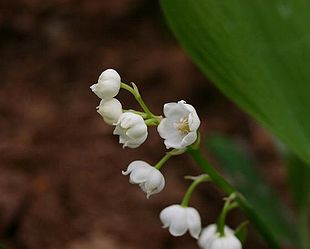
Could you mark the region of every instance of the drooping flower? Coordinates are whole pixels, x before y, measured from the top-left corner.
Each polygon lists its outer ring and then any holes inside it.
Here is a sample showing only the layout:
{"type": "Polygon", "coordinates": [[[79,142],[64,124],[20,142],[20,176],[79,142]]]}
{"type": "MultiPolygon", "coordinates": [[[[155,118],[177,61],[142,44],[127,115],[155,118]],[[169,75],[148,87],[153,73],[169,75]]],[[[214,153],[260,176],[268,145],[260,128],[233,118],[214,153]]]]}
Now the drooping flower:
{"type": "Polygon", "coordinates": [[[163,189],[165,185],[165,180],[162,174],[159,170],[145,162],[140,160],[138,160],[130,163],[126,171],[122,171],[122,175],[126,175],[130,174],[129,182],[133,184],[139,184],[140,188],[147,194],[147,198],[148,198],[152,195],[158,193],[163,190],[163,189]]]}
{"type": "Polygon", "coordinates": [[[99,77],[98,79],[98,83],[94,84],[90,87],[91,89],[99,98],[104,99],[110,99],[116,96],[118,93],[120,89],[121,81],[120,75],[113,69],[108,69],[104,71],[103,71],[99,77]]]}
{"type": "Polygon", "coordinates": [[[117,99],[113,98],[111,99],[107,99],[109,100],[103,99],[101,100],[99,106],[97,106],[97,111],[103,118],[106,123],[111,125],[116,124],[119,118],[122,113],[122,106],[121,104],[117,99]]]}
{"type": "Polygon", "coordinates": [[[121,114],[116,124],[116,126],[113,132],[114,135],[119,135],[119,143],[123,144],[123,147],[136,148],[140,146],[146,139],[148,134],[147,127],[143,119],[140,115],[134,113],[128,112],[126,112],[121,114]]]}
{"type": "Polygon", "coordinates": [[[158,129],[159,134],[164,140],[167,149],[172,148],[181,149],[186,147],[192,144],[196,141],[197,137],[197,130],[200,125],[200,120],[196,112],[195,108],[191,105],[182,100],[178,102],[166,103],[164,106],[164,112],[165,118],[162,119],[157,129],[158,129]]]}
{"type": "Polygon", "coordinates": [[[234,231],[227,226],[224,227],[224,234],[222,237],[217,231],[217,225],[215,224],[211,224],[202,230],[201,234],[198,241],[198,245],[203,249],[242,249],[242,244],[234,234],[234,231]]]}
{"type": "Polygon", "coordinates": [[[169,206],[162,210],[160,214],[160,218],[163,224],[163,228],[169,227],[169,231],[171,235],[176,236],[181,236],[187,232],[188,229],[192,237],[198,239],[201,229],[201,220],[200,216],[198,212],[195,208],[189,207],[184,207],[180,205],[176,204],[169,206]]]}

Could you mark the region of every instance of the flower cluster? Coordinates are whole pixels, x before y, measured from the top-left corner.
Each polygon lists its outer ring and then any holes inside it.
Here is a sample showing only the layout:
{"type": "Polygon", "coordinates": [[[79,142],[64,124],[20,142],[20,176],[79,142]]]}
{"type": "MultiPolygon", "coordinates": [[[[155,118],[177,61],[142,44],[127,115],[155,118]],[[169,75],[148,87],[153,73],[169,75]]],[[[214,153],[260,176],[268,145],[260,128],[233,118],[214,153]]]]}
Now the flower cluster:
{"type": "MultiPolygon", "coordinates": [[[[119,143],[128,148],[137,148],[146,141],[148,134],[148,126],[156,126],[160,137],[163,138],[166,148],[170,149],[158,163],[153,166],[146,162],[141,160],[137,160],[130,163],[125,171],[121,171],[123,175],[129,175],[129,182],[138,185],[148,198],[152,195],[161,192],[165,186],[165,179],[160,169],[170,157],[181,154],[192,148],[199,143],[199,136],[198,129],[200,125],[200,120],[194,107],[183,100],[176,102],[166,103],[163,108],[163,115],[154,115],[149,109],[143,100],[135,84],[129,85],[122,82],[119,74],[114,69],[106,69],[99,77],[98,82],[90,87],[93,92],[101,99],[97,111],[106,123],[115,127],[113,133],[119,136],[119,143]],[[116,97],[121,89],[128,91],[134,96],[142,110],[124,109],[122,104],[116,97]]],[[[192,237],[198,240],[198,245],[203,249],[241,249],[242,245],[234,234],[234,231],[227,227],[224,219],[227,213],[235,203],[231,204],[231,198],[226,202],[221,215],[222,219],[217,225],[210,225],[202,230],[201,221],[201,217],[196,209],[188,206],[189,201],[193,191],[199,183],[211,180],[208,176],[203,174],[197,177],[188,177],[193,181],[185,194],[181,203],[168,206],[161,211],[159,216],[164,228],[168,228],[171,235],[176,236],[184,235],[188,230],[192,237]]]]}

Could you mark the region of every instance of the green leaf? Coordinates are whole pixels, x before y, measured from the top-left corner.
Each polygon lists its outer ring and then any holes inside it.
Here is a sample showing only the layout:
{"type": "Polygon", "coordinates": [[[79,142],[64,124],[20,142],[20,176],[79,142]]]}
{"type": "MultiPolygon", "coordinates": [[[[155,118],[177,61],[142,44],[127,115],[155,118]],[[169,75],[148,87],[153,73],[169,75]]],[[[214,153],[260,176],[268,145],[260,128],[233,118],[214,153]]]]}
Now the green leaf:
{"type": "Polygon", "coordinates": [[[170,26],[178,39],[197,65],[213,82],[220,90],[266,127],[272,131],[310,166],[310,72],[309,68],[310,52],[310,13],[310,1],[300,0],[162,0],[161,5],[170,26]]]}
{"type": "Polygon", "coordinates": [[[290,153],[287,153],[287,171],[288,181],[296,206],[296,210],[297,216],[296,214],[297,225],[299,232],[299,248],[304,249],[310,249],[310,240],[309,236],[310,228],[309,219],[310,215],[309,211],[310,197],[310,168],[302,161],[297,157],[290,153]]]}
{"type": "Polygon", "coordinates": [[[297,207],[297,209],[305,209],[309,206],[310,198],[310,168],[302,161],[297,157],[292,154],[288,154],[290,155],[287,155],[287,170],[288,182],[294,199],[297,207]]]}
{"type": "Polygon", "coordinates": [[[285,244],[292,244],[296,243],[296,237],[295,230],[290,229],[293,228],[292,221],[287,217],[292,217],[292,216],[284,205],[280,201],[265,181],[259,172],[254,168],[254,159],[250,158],[247,151],[243,149],[237,144],[222,136],[213,136],[208,138],[207,143],[207,147],[209,151],[218,161],[222,167],[232,185],[236,187],[246,198],[253,208],[255,206],[255,211],[261,220],[269,230],[273,237],[285,244]]]}

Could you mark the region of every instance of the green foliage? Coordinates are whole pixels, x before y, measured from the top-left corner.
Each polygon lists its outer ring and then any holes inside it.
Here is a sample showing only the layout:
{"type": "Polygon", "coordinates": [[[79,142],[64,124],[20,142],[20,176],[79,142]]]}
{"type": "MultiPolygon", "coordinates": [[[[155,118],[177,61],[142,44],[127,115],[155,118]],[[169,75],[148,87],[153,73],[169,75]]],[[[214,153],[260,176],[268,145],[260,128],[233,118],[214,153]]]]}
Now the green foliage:
{"type": "Polygon", "coordinates": [[[306,166],[305,163],[298,158],[293,155],[294,154],[289,154],[287,157],[287,162],[288,160],[287,167],[288,171],[287,172],[288,178],[288,182],[294,199],[297,207],[297,209],[307,209],[309,205],[310,199],[310,171],[309,167],[306,166]]]}
{"type": "Polygon", "coordinates": [[[212,81],[225,94],[256,119],[272,131],[294,151],[301,158],[310,166],[310,72],[309,68],[310,50],[310,13],[309,15],[310,1],[301,0],[167,0],[162,0],[161,5],[170,26],[178,39],[199,67],[212,81]]]}
{"type": "Polygon", "coordinates": [[[303,248],[307,249],[310,248],[310,240],[309,236],[310,232],[309,225],[309,218],[310,212],[309,214],[310,194],[310,168],[302,161],[298,158],[292,154],[288,153],[287,158],[287,166],[288,170],[287,171],[288,181],[295,203],[296,207],[295,209],[296,213],[296,217],[299,233],[299,248],[303,248]]]}
{"type": "Polygon", "coordinates": [[[225,174],[229,176],[229,180],[245,197],[251,205],[251,206],[255,208],[255,212],[265,226],[276,240],[288,244],[292,244],[296,243],[295,229],[293,230],[290,228],[294,227],[288,217],[291,217],[288,211],[276,196],[258,171],[254,168],[254,159],[250,158],[246,150],[244,150],[237,144],[222,136],[213,136],[207,139],[207,147],[210,152],[218,161],[223,169],[225,174]]]}

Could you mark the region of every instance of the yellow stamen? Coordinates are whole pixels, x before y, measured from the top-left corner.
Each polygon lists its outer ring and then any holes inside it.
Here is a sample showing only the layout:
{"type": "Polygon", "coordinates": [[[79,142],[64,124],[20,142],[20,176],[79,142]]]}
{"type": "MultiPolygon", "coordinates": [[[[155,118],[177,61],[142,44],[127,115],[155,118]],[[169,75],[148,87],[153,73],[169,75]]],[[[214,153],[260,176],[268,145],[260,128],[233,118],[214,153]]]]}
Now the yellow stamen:
{"type": "Polygon", "coordinates": [[[187,118],[181,118],[178,124],[177,123],[177,128],[182,134],[186,134],[189,133],[190,129],[189,127],[188,120],[187,118]]]}

